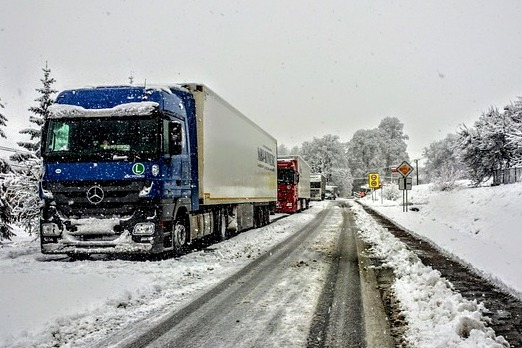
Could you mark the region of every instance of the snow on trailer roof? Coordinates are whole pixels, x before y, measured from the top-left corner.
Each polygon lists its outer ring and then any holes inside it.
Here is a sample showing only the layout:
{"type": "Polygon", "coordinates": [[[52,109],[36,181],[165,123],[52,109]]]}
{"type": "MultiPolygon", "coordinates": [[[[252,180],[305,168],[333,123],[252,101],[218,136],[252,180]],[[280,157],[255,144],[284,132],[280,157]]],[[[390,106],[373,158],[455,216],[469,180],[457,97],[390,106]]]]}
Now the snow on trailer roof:
{"type": "Polygon", "coordinates": [[[63,104],[54,104],[49,107],[49,111],[50,113],[49,118],[61,118],[84,117],[112,117],[135,116],[142,116],[151,115],[158,107],[160,105],[156,102],[130,102],[132,103],[121,104],[112,108],[98,109],[86,109],[79,106],[63,104]]]}

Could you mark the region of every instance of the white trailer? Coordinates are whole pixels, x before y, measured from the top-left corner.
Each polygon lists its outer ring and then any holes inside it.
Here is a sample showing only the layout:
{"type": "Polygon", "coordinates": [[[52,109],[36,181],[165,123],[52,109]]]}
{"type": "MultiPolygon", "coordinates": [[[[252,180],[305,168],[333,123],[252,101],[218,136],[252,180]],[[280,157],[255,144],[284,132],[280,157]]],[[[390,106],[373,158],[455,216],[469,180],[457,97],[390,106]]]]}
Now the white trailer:
{"type": "Polygon", "coordinates": [[[203,205],[229,204],[264,202],[275,202],[277,198],[276,154],[278,141],[207,87],[200,85],[185,85],[191,90],[196,102],[198,157],[199,189],[199,196],[203,205]]]}

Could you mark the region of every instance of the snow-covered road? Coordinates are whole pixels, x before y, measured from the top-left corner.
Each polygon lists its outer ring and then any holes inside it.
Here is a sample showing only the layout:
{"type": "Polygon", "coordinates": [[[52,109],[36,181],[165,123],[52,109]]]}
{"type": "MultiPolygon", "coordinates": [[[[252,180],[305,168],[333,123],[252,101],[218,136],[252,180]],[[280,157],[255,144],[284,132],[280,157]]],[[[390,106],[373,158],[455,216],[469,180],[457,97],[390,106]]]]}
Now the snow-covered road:
{"type": "MultiPolygon", "coordinates": [[[[311,222],[317,214],[327,208],[329,202],[314,203],[309,210],[277,221],[269,226],[245,232],[229,240],[178,258],[158,261],[135,261],[98,259],[70,262],[65,258],[40,255],[38,244],[20,232],[13,242],[4,244],[0,249],[0,347],[90,347],[123,329],[137,325],[154,326],[161,318],[189,303],[255,259],[311,222]]],[[[483,314],[486,310],[478,303],[471,303],[462,298],[438,272],[421,264],[404,245],[379,226],[358,206],[353,205],[357,223],[362,238],[374,245],[373,252],[398,274],[394,288],[408,322],[407,339],[412,347],[508,347],[507,343],[488,328],[483,314]]],[[[495,252],[494,245],[502,245],[511,248],[504,240],[508,226],[495,219],[496,209],[480,211],[480,219],[468,213],[470,221],[460,225],[450,224],[454,229],[452,242],[486,237],[491,240],[489,252],[495,252]],[[493,220],[505,229],[496,235],[485,225],[493,220]],[[462,227],[471,224],[479,228],[480,234],[466,232],[462,227]]],[[[407,213],[411,231],[429,221],[439,221],[439,233],[450,222],[438,206],[439,193],[428,192],[418,196],[423,197],[421,214],[407,213]],[[411,221],[419,219],[418,225],[411,221]]],[[[452,195],[451,200],[462,199],[462,204],[453,204],[453,210],[468,209],[473,204],[477,207],[485,206],[487,200],[498,191],[481,190],[452,195]],[[473,199],[472,203],[466,204],[466,197],[473,199]]],[[[522,185],[515,185],[509,189],[503,189],[498,197],[504,202],[501,208],[506,211],[520,206],[522,185]]],[[[304,313],[316,304],[309,300],[300,311],[289,311],[289,321],[303,324],[304,313]]],[[[342,222],[341,213],[332,215],[327,224],[335,226],[342,222]]],[[[520,221],[520,214],[513,209],[509,222],[515,227],[520,221]]],[[[318,297],[321,286],[307,288],[310,298],[318,297]]],[[[521,265],[517,258],[504,266],[513,270],[521,265]]],[[[388,211],[401,208],[393,203],[385,202],[388,211]]],[[[293,338],[298,347],[303,336],[295,334],[293,338]]],[[[508,243],[520,240],[514,235],[508,243]]],[[[504,279],[491,273],[491,279],[504,279]]],[[[458,249],[454,248],[450,251],[458,256],[458,249]]],[[[513,271],[508,270],[502,273],[513,275],[513,271]]],[[[429,230],[436,236],[436,231],[429,230]]]]}
{"type": "MultiPolygon", "coordinates": [[[[0,347],[25,347],[30,345],[53,346],[88,347],[118,331],[138,324],[152,326],[164,316],[182,307],[274,246],[308,224],[328,203],[317,203],[307,211],[280,220],[266,227],[248,231],[204,250],[193,252],[178,258],[156,261],[107,260],[102,257],[95,257],[91,260],[70,262],[67,258],[40,255],[38,243],[22,238],[0,249],[0,307],[2,311],[0,318],[0,347]]],[[[310,298],[317,297],[321,285],[308,288],[310,298]]],[[[329,224],[340,224],[340,213],[330,219],[329,224]]],[[[299,321],[301,313],[292,313],[291,322],[299,321]]],[[[308,299],[301,304],[313,308],[313,303],[308,299]]]]}

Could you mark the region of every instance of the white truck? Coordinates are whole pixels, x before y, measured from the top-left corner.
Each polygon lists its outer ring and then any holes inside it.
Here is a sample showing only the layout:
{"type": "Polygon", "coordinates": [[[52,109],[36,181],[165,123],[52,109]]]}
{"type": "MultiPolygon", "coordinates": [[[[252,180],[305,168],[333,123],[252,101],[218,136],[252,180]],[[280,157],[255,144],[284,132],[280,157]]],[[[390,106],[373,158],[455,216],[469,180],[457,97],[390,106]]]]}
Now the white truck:
{"type": "Polygon", "coordinates": [[[338,186],[332,185],[326,185],[326,193],[325,198],[328,200],[336,200],[336,199],[339,195],[339,193],[338,186]]]}
{"type": "Polygon", "coordinates": [[[40,186],[40,195],[44,202],[41,218],[41,248],[43,253],[89,254],[98,253],[133,253],[150,254],[171,251],[179,252],[193,241],[208,236],[223,240],[231,233],[268,224],[270,211],[274,211],[277,199],[277,144],[274,138],[206,86],[199,84],[184,84],[164,86],[121,86],[84,88],[63,91],[59,94],[43,129],[42,150],[44,173],[40,186]]]}
{"type": "Polygon", "coordinates": [[[314,173],[310,175],[310,182],[311,200],[320,201],[324,200],[325,199],[326,189],[326,177],[322,174],[318,173],[314,173]]]}

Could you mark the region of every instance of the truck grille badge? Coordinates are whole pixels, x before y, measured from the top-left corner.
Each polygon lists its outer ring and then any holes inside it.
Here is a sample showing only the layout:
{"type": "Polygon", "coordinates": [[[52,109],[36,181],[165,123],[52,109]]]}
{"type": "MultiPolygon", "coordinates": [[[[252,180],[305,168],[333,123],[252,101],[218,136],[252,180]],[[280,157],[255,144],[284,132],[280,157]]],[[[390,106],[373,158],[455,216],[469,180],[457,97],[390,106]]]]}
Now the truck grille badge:
{"type": "Polygon", "coordinates": [[[96,205],[102,202],[104,198],[104,193],[103,189],[99,186],[94,186],[88,189],[87,194],[86,194],[89,201],[89,202],[96,205]]]}

